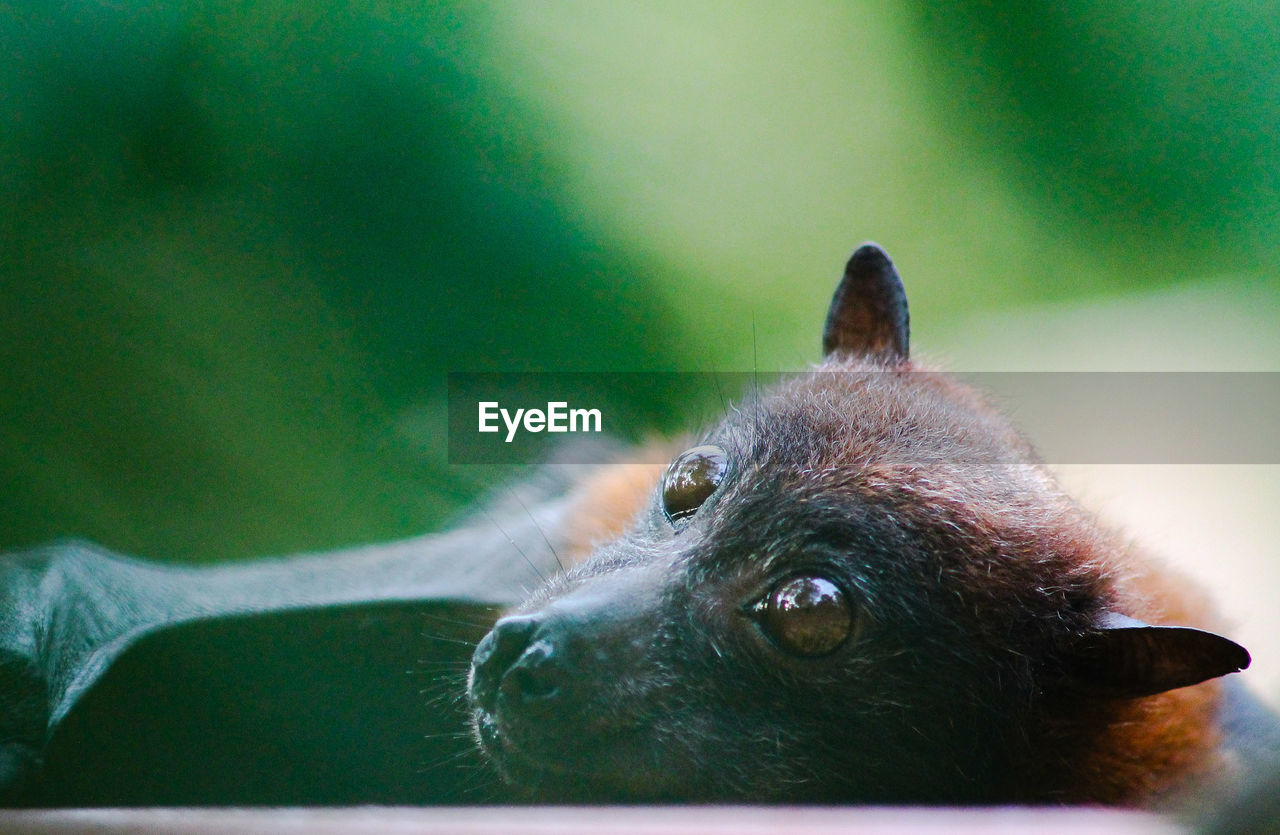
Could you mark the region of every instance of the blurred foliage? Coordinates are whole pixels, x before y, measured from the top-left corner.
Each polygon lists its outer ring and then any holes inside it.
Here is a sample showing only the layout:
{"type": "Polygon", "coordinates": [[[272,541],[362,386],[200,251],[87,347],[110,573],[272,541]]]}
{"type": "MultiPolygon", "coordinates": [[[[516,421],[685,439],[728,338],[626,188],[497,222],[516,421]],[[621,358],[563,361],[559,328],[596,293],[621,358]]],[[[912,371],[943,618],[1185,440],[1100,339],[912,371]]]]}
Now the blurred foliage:
{"type": "Polygon", "coordinates": [[[928,53],[951,93],[944,100],[956,127],[1010,161],[1020,187],[1066,220],[1099,219],[1096,224],[1080,224],[1093,245],[1112,247],[1126,256],[1141,250],[1146,260],[1162,271],[1276,266],[1275,215],[1280,193],[1280,99],[1280,52],[1274,48],[1280,29],[1280,6],[1270,3],[1175,0],[1127,4],[1089,1],[1066,5],[1044,2],[1009,4],[971,0],[952,4],[917,4],[918,30],[935,48],[928,53]],[[1158,241],[1162,246],[1144,250],[1142,241],[1158,241]]]}
{"type": "MultiPolygon", "coordinates": [[[[460,20],[418,21],[421,30],[370,12],[243,6],[237,16],[182,6],[32,3],[5,22],[7,148],[0,366],[6,483],[0,529],[10,545],[62,534],[84,534],[136,553],[202,557],[315,547],[421,532],[475,491],[473,474],[444,467],[442,412],[409,407],[440,400],[446,370],[650,367],[665,363],[672,330],[652,326],[669,317],[638,281],[648,265],[572,228],[553,201],[552,172],[518,133],[527,116],[468,77],[423,31],[455,32],[460,20]]],[[[641,414],[656,423],[664,405],[635,398],[641,414]]]]}
{"type": "MultiPolygon", "coordinates": [[[[444,372],[454,370],[770,369],[815,359],[818,324],[844,255],[863,237],[884,242],[905,267],[917,323],[944,319],[955,310],[1177,279],[1207,270],[1274,271],[1277,119],[1275,39],[1280,20],[1262,6],[1217,3],[1059,6],[754,4],[412,3],[25,2],[0,4],[0,190],[0,545],[16,546],[60,535],[88,536],[128,552],[179,559],[204,559],[333,546],[418,533],[457,513],[492,474],[444,462],[444,372]]],[[[618,383],[637,433],[677,426],[690,409],[690,392],[641,390],[618,383]]]]}

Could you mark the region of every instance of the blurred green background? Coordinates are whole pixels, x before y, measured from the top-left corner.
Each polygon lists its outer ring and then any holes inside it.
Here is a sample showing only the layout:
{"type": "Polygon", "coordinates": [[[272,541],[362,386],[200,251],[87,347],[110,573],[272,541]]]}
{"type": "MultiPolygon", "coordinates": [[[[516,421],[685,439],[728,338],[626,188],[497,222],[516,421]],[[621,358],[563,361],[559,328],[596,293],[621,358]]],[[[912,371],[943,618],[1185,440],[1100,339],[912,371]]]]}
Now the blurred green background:
{"type": "MultiPolygon", "coordinates": [[[[1076,319],[1034,314],[1042,306],[1110,304],[1163,317],[1146,332],[1196,327],[1201,302],[1223,313],[1204,341],[1223,346],[1222,364],[1275,367],[1280,179],[1280,17],[1273,3],[757,3],[47,2],[0,3],[0,218],[0,547],[75,534],[130,553],[191,561],[331,547],[422,533],[456,514],[494,474],[445,462],[444,373],[463,370],[737,370],[794,368],[817,359],[820,322],[846,256],[864,238],[882,242],[899,263],[911,295],[914,349],[989,367],[1016,367],[1019,349],[998,341],[1024,323],[1023,345],[1041,340],[1044,321],[1077,336],[1076,319]]],[[[636,434],[680,426],[695,396],[621,388],[636,434]]],[[[1088,343],[1104,366],[1139,314],[1122,313],[1088,343]]],[[[1137,365],[1196,365],[1163,349],[1137,365]]]]}

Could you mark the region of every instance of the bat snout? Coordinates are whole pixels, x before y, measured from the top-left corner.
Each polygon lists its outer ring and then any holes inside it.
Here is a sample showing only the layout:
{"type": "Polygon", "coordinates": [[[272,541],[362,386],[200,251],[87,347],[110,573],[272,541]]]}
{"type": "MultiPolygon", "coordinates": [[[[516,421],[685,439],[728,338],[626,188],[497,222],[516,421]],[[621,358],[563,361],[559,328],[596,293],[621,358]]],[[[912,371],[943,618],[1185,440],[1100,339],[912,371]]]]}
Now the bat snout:
{"type": "Polygon", "coordinates": [[[482,710],[492,713],[507,705],[523,709],[552,704],[562,692],[571,672],[566,662],[563,639],[539,615],[518,615],[501,618],[476,648],[472,661],[470,690],[473,703],[482,710]]]}

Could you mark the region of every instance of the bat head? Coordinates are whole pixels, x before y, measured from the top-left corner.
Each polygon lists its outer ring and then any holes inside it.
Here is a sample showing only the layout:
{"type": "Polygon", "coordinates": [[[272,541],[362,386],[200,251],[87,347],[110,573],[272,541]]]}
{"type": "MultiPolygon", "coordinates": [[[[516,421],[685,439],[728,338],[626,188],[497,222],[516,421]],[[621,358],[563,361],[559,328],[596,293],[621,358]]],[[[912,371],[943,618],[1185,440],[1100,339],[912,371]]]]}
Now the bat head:
{"type": "Polygon", "coordinates": [[[1150,625],[1118,614],[1116,546],[1054,483],[1027,442],[974,391],[945,375],[916,367],[909,358],[907,301],[894,266],[880,248],[867,244],[852,254],[822,332],[825,362],[744,403],[673,461],[634,526],[499,621],[475,651],[469,685],[475,736],[505,778],[543,801],[987,802],[1028,798],[1021,776],[1047,738],[1036,730],[1063,703],[1113,704],[1200,682],[1247,666],[1248,653],[1224,637],[1186,627],[1150,625]]]}

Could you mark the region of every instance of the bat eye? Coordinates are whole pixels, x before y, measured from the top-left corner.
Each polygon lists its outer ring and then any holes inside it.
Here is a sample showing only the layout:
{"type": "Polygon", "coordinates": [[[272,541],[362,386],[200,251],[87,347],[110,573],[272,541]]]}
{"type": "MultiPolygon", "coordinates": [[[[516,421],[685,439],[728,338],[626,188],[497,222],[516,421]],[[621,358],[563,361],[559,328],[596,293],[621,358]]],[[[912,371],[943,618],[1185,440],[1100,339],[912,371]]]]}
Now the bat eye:
{"type": "Polygon", "coordinates": [[[690,449],[681,454],[671,463],[664,477],[662,488],[662,498],[663,510],[669,521],[674,522],[692,516],[721,483],[727,470],[727,457],[722,449],[716,446],[702,445],[690,449]]]}
{"type": "Polygon", "coordinates": [[[851,604],[844,592],[832,582],[820,576],[803,575],[785,580],[754,605],[752,612],[761,628],[778,647],[791,654],[804,657],[816,657],[832,653],[841,646],[853,631],[854,618],[851,604]]]}

